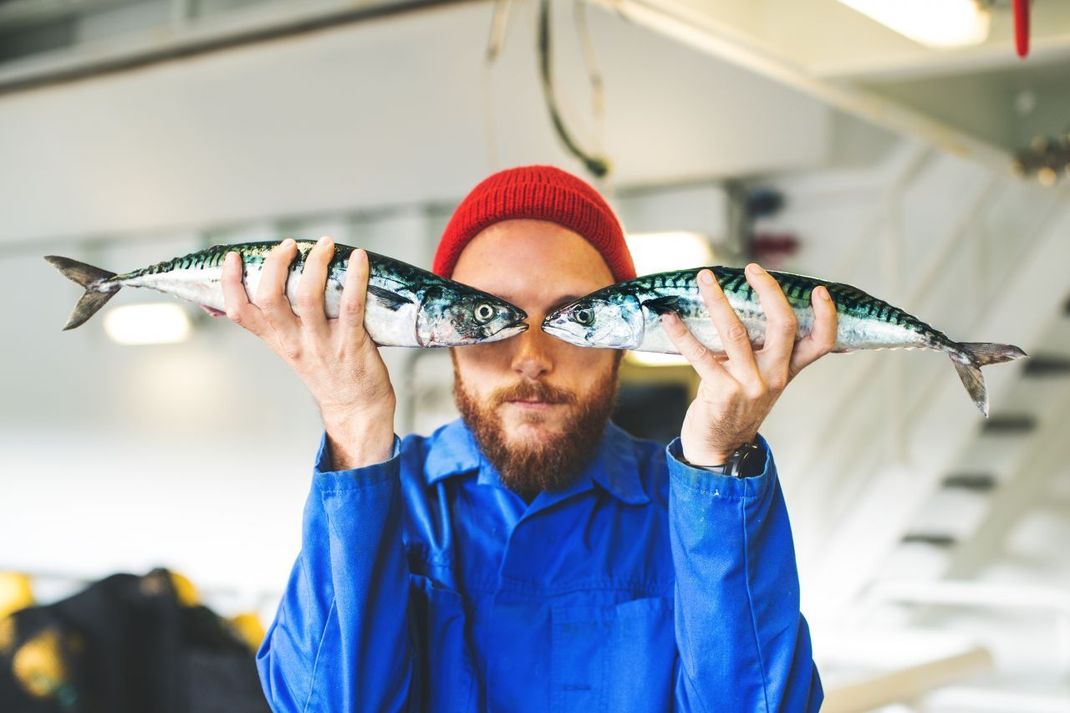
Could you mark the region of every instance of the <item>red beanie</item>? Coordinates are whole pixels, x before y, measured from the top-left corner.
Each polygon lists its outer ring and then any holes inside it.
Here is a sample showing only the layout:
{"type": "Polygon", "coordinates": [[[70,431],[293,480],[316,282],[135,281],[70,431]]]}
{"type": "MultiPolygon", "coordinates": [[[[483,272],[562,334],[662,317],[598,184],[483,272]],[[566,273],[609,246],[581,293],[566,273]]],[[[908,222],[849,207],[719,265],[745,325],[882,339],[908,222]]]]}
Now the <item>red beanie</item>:
{"type": "Polygon", "coordinates": [[[489,225],[509,219],[533,219],[549,221],[575,231],[598,250],[617,281],[632,279],[637,274],[619,222],[606,202],[594,188],[578,177],[552,166],[533,165],[507,169],[491,175],[476,186],[455,210],[441,238],[434,258],[432,270],[436,274],[449,278],[464,248],[470,240],[489,225]]]}

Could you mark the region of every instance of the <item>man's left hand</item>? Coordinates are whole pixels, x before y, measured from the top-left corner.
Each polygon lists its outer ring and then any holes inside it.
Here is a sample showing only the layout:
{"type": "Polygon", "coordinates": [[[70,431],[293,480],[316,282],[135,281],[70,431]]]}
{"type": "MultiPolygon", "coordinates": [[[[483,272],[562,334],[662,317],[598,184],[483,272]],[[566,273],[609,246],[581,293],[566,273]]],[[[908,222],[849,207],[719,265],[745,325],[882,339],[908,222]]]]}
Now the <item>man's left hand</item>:
{"type": "Polygon", "coordinates": [[[760,426],[789,381],[805,367],[832,350],[836,340],[837,312],[827,289],[821,286],[814,289],[811,297],[815,317],[811,333],[796,342],[797,319],[777,281],[757,264],[750,263],[745,270],[746,279],[757,294],[767,322],[764,344],[758,352],[752,349],[747,330],[730,304],[710,270],[702,270],[698,276],[700,293],[724,346],[724,354],[713,353],[695,337],[676,314],[662,315],[663,327],[678,350],[693,366],[701,379],[696,397],[689,407],[681,429],[681,443],[684,459],[696,465],[722,465],[735,449],[755,439],[760,426]]]}

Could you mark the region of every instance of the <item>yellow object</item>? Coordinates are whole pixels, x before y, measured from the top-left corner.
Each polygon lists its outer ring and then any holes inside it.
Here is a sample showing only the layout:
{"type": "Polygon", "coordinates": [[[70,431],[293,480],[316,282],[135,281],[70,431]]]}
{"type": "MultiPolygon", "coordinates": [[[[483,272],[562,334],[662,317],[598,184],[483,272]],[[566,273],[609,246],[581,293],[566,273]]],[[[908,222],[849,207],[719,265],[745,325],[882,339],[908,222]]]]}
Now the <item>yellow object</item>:
{"type": "Polygon", "coordinates": [[[15,678],[30,695],[40,698],[52,697],[59,692],[66,682],[67,675],[61,656],[60,640],[59,633],[53,630],[46,630],[25,643],[16,651],[12,661],[12,668],[15,678]]]}
{"type": "Polygon", "coordinates": [[[170,571],[171,582],[176,594],[177,599],[180,605],[187,607],[193,607],[200,604],[200,599],[199,594],[194,584],[185,576],[174,571],[170,571]]]}
{"type": "Polygon", "coordinates": [[[0,655],[8,655],[13,647],[15,642],[16,630],[14,618],[9,617],[0,618],[0,655]]]}
{"type": "Polygon", "coordinates": [[[34,605],[30,576],[15,572],[0,572],[0,619],[16,611],[34,605]]]}
{"type": "Polygon", "coordinates": [[[266,630],[262,624],[258,615],[250,612],[237,615],[228,620],[230,624],[234,627],[245,642],[254,650],[258,649],[266,634],[266,630]]]}

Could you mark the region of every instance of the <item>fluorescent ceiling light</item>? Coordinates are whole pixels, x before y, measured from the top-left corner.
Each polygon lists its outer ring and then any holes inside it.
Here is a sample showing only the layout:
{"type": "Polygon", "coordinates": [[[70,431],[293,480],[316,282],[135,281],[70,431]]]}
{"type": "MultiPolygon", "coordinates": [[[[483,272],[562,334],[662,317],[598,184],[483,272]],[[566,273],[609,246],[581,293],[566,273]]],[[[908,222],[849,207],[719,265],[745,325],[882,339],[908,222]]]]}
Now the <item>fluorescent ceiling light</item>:
{"type": "Polygon", "coordinates": [[[919,43],[936,48],[946,48],[979,44],[985,41],[989,33],[990,13],[978,0],[839,0],[844,4],[893,30],[919,43]]]}
{"type": "MultiPolygon", "coordinates": [[[[670,232],[638,233],[626,235],[626,241],[639,275],[708,266],[714,264],[714,254],[708,237],[702,233],[683,231],[668,231],[670,232]]],[[[636,366],[680,366],[688,364],[687,360],[677,355],[641,352],[628,352],[626,359],[636,366]]]]}
{"type": "Polygon", "coordinates": [[[626,235],[626,241],[639,275],[712,265],[714,256],[708,237],[702,233],[683,231],[671,231],[669,232],[637,233],[626,235]]]}
{"type": "Polygon", "coordinates": [[[186,313],[179,305],[171,303],[146,303],[116,307],[105,314],[104,329],[111,339],[119,344],[130,345],[156,344],[181,342],[188,338],[191,330],[190,321],[186,313]]]}
{"type": "Polygon", "coordinates": [[[647,352],[628,351],[625,358],[630,363],[637,366],[652,367],[676,367],[689,365],[689,362],[683,357],[678,355],[647,352]]]}

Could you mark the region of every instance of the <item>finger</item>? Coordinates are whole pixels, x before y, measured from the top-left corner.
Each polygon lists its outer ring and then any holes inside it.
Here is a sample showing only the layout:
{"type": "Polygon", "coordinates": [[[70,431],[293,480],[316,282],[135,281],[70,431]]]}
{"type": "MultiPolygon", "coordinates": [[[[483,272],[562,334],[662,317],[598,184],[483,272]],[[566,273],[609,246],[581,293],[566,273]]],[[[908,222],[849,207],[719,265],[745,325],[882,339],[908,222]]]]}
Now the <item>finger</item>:
{"type": "Polygon", "coordinates": [[[671,313],[661,315],[661,321],[664,331],[678,351],[692,366],[703,380],[718,382],[735,381],[722,364],[721,360],[695,337],[683,322],[678,315],[671,313]]]}
{"type": "Polygon", "coordinates": [[[755,355],[764,378],[769,385],[777,389],[782,389],[787,383],[789,376],[789,365],[796,337],[797,323],[795,315],[777,280],[757,264],[751,263],[745,269],[746,279],[758,296],[760,305],[767,321],[763,348],[755,355]]]}
{"type": "Polygon", "coordinates": [[[283,321],[285,317],[296,319],[286,294],[286,289],[290,271],[290,266],[298,252],[296,242],[292,239],[286,239],[270,251],[264,260],[254,303],[261,308],[269,322],[283,321]]]}
{"type": "Polygon", "coordinates": [[[323,236],[309,252],[305,260],[295,297],[302,328],[308,330],[317,338],[325,338],[328,333],[324,303],[327,275],[330,262],[334,255],[334,242],[327,236],[323,236]]]}
{"type": "Polygon", "coordinates": [[[247,292],[242,282],[243,271],[241,255],[234,251],[230,251],[225,255],[221,279],[224,297],[224,304],[227,317],[233,322],[259,336],[263,333],[265,326],[259,309],[249,301],[247,292]]]}
{"type": "Polygon", "coordinates": [[[726,365],[730,373],[739,381],[750,380],[759,376],[747,330],[741,321],[709,269],[703,269],[698,276],[700,293],[720,337],[724,350],[728,357],[726,365]]]}
{"type": "Polygon", "coordinates": [[[828,353],[835,347],[838,325],[838,316],[835,304],[826,287],[820,286],[812,291],[811,300],[814,312],[814,322],[810,334],[798,342],[793,353],[790,366],[790,376],[794,377],[801,369],[828,353]]]}
{"type": "Polygon", "coordinates": [[[296,242],[292,239],[286,239],[271,249],[264,259],[254,303],[262,307],[273,301],[277,303],[281,299],[285,300],[285,288],[289,275],[289,267],[297,253],[296,242]]]}
{"type": "Polygon", "coordinates": [[[286,239],[270,251],[264,261],[254,303],[260,308],[265,322],[275,333],[279,352],[285,359],[292,360],[298,358],[301,352],[300,326],[286,294],[286,290],[291,264],[298,251],[296,243],[293,239],[286,239]]]}
{"type": "Polygon", "coordinates": [[[358,347],[366,340],[364,321],[368,281],[370,269],[367,253],[362,249],[354,249],[348,258],[345,280],[339,306],[339,323],[342,330],[344,343],[351,347],[358,347]]]}

